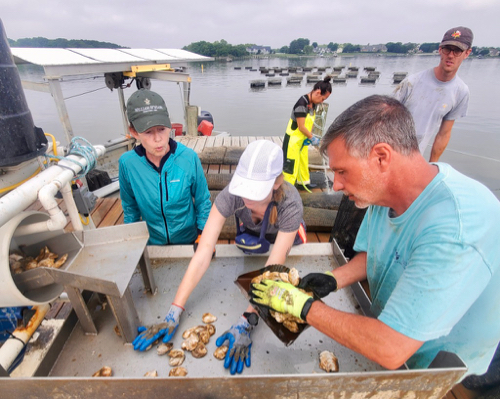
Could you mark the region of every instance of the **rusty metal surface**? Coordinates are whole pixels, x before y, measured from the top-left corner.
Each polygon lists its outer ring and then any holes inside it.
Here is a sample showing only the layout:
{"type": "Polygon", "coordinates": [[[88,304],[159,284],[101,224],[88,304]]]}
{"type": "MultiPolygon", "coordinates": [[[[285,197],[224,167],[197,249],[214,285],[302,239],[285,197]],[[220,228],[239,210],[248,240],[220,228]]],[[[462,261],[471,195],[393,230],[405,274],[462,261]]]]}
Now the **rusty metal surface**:
{"type": "Polygon", "coordinates": [[[438,399],[444,396],[465,371],[465,369],[450,369],[407,371],[323,374],[267,376],[248,376],[193,378],[180,377],[176,378],[59,378],[3,379],[0,397],[10,398],[21,397],[27,399],[35,399],[56,398],[60,399],[117,398],[180,398],[185,399],[216,398],[225,399],[234,398],[257,399],[264,398],[295,399],[300,398],[317,399],[438,399]]]}
{"type": "MultiPolygon", "coordinates": [[[[263,267],[266,257],[233,256],[217,257],[188,301],[178,332],[174,339],[174,347],[179,348],[182,341],[181,332],[201,323],[201,315],[209,310],[219,318],[215,323],[217,331],[208,344],[208,355],[201,359],[194,359],[189,352],[183,365],[188,371],[187,377],[174,378],[168,377],[169,367],[167,357],[157,355],[155,349],[144,353],[135,352],[116,335],[114,328],[116,324],[109,305],[98,304],[90,307],[99,332],[98,336],[85,336],[78,324],[73,331],[48,378],[3,379],[0,397],[49,398],[114,398],[118,397],[139,398],[181,397],[186,398],[327,398],[331,399],[394,398],[416,399],[423,398],[442,398],[465,372],[466,368],[457,357],[452,357],[438,369],[389,371],[338,344],[312,328],[307,329],[291,346],[285,347],[264,323],[259,324],[253,334],[252,366],[244,370],[243,375],[231,376],[212,355],[215,348],[215,339],[234,323],[249,304],[233,282],[239,275],[263,267]],[[340,373],[328,374],[318,368],[318,355],[323,350],[331,350],[339,357],[340,373]],[[113,378],[89,378],[103,366],[110,366],[113,370],[113,378]],[[154,369],[158,371],[158,378],[143,378],[143,374],[154,369]]],[[[174,296],[190,257],[187,253],[185,258],[153,260],[153,269],[158,287],[158,295],[152,296],[146,292],[139,271],[133,276],[130,289],[143,323],[150,324],[162,321],[174,296]]],[[[313,271],[322,271],[336,264],[334,255],[313,255],[305,245],[297,255],[290,255],[287,266],[297,268],[301,276],[313,271]]],[[[361,309],[351,290],[345,289],[324,298],[326,303],[339,309],[361,314],[361,309]]]]}

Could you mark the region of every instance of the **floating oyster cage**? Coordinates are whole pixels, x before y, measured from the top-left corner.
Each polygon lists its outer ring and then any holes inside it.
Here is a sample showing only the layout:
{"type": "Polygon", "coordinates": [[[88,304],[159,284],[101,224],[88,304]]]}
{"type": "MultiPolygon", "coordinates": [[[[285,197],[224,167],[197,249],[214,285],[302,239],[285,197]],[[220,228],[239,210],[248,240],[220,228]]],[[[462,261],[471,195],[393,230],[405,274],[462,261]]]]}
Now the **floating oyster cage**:
{"type": "MultiPolygon", "coordinates": [[[[261,305],[253,304],[252,305],[257,311],[262,320],[266,323],[279,340],[283,342],[287,346],[291,345],[309,326],[308,324],[298,324],[298,332],[295,333],[287,329],[282,323],[278,323],[270,313],[270,308],[261,305]]],[[[250,300],[251,280],[267,271],[272,272],[287,273],[291,270],[283,265],[272,265],[255,271],[240,275],[235,282],[235,283],[240,289],[244,296],[250,300]]],[[[313,292],[314,299],[319,300],[321,299],[313,292]]]]}

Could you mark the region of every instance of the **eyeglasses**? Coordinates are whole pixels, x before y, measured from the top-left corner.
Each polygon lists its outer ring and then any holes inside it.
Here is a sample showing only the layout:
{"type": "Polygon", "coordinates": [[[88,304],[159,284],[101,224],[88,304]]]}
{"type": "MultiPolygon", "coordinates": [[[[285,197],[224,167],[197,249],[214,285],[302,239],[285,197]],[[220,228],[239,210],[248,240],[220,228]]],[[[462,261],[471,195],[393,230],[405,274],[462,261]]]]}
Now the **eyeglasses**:
{"type": "Polygon", "coordinates": [[[440,48],[445,55],[449,55],[451,51],[452,53],[453,51],[454,56],[459,57],[464,51],[456,47],[451,47],[445,46],[440,48]]]}

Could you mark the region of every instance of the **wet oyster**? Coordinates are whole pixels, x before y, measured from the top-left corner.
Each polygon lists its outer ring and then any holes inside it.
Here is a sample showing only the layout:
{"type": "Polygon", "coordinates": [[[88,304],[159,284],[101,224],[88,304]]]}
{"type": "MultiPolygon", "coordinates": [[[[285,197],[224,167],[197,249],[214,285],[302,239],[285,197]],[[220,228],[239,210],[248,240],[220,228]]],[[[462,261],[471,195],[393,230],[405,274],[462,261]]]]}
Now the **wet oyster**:
{"type": "Polygon", "coordinates": [[[299,331],[298,324],[294,321],[288,320],[284,320],[282,324],[285,327],[290,331],[294,333],[298,333],[299,331]]]}
{"type": "Polygon", "coordinates": [[[53,267],[56,268],[60,268],[66,261],[68,257],[68,254],[64,254],[64,255],[60,257],[60,258],[56,260],[53,267]]]}
{"type": "Polygon", "coordinates": [[[172,349],[168,354],[170,358],[169,361],[170,366],[180,366],[183,362],[185,358],[185,355],[183,350],[179,349],[172,349]]]}
{"type": "Polygon", "coordinates": [[[196,326],[194,327],[192,327],[184,331],[182,335],[182,338],[186,339],[190,336],[192,332],[195,332],[195,329],[198,327],[196,326]]]}
{"type": "Polygon", "coordinates": [[[223,360],[225,357],[228,350],[228,346],[222,345],[215,350],[213,355],[216,359],[221,360],[223,360]]]}
{"type": "Polygon", "coordinates": [[[218,318],[210,313],[204,313],[202,317],[202,321],[207,324],[215,322],[217,319],[218,318]]]}
{"type": "Polygon", "coordinates": [[[157,354],[160,356],[164,355],[170,352],[173,347],[173,343],[169,343],[161,343],[157,348],[157,354]]]}
{"type": "Polygon", "coordinates": [[[169,376],[180,377],[188,375],[186,374],[188,373],[186,368],[182,367],[175,367],[171,369],[169,373],[169,376]]]}
{"type": "Polygon", "coordinates": [[[319,358],[319,362],[320,368],[326,371],[327,372],[338,372],[339,370],[339,365],[337,357],[331,352],[327,351],[323,351],[322,353],[321,351],[319,358]]]}
{"type": "Polygon", "coordinates": [[[205,329],[201,331],[200,331],[198,335],[199,335],[200,342],[204,343],[202,344],[207,344],[209,341],[211,336],[208,330],[209,329],[205,329]]]}
{"type": "Polygon", "coordinates": [[[299,274],[297,269],[293,268],[291,268],[288,274],[288,278],[289,282],[290,283],[295,286],[298,286],[300,279],[299,274]]]}
{"type": "Polygon", "coordinates": [[[199,335],[193,332],[187,337],[189,338],[185,339],[181,345],[181,348],[186,350],[188,351],[192,351],[195,349],[199,342],[199,335]]]}
{"type": "Polygon", "coordinates": [[[157,371],[155,370],[151,370],[153,371],[149,371],[145,373],[144,377],[157,377],[158,375],[157,371]]]}
{"type": "Polygon", "coordinates": [[[105,366],[103,367],[92,375],[92,377],[108,377],[112,376],[112,370],[109,366],[105,366]]]}
{"type": "Polygon", "coordinates": [[[205,345],[201,342],[199,342],[195,349],[192,352],[193,357],[198,358],[204,357],[207,353],[207,349],[205,345]]]}
{"type": "Polygon", "coordinates": [[[209,332],[210,336],[214,335],[216,331],[216,329],[214,325],[210,324],[208,324],[207,327],[207,331],[209,332]]]}

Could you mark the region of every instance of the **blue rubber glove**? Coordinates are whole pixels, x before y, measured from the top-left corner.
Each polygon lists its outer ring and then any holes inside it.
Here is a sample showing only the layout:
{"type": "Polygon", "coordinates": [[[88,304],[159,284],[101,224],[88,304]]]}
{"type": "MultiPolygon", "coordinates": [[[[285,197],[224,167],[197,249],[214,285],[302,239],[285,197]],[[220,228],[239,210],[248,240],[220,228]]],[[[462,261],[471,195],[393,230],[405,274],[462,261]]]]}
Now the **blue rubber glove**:
{"type": "Polygon", "coordinates": [[[306,138],[303,143],[303,146],[308,146],[312,143],[311,139],[307,138],[306,138]]]}
{"type": "Polygon", "coordinates": [[[148,327],[141,326],[137,329],[139,334],[132,343],[134,350],[145,351],[157,340],[163,336],[163,342],[168,343],[173,337],[179,325],[180,317],[184,310],[184,309],[176,305],[172,304],[166,317],[164,322],[148,327]]]}
{"type": "Polygon", "coordinates": [[[320,138],[317,136],[313,135],[311,139],[310,140],[312,145],[315,146],[319,146],[320,142],[320,138]]]}
{"type": "Polygon", "coordinates": [[[222,334],[216,341],[216,346],[219,347],[223,345],[229,346],[226,354],[224,366],[227,370],[229,368],[232,375],[236,373],[242,373],[244,366],[249,367],[251,366],[251,351],[252,341],[250,337],[250,334],[254,327],[254,325],[250,324],[245,316],[241,316],[237,324],[232,326],[229,330],[222,334]],[[229,341],[228,345],[224,342],[229,341]]]}

